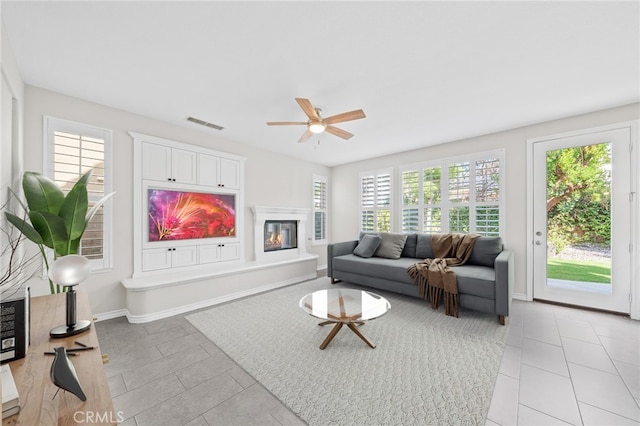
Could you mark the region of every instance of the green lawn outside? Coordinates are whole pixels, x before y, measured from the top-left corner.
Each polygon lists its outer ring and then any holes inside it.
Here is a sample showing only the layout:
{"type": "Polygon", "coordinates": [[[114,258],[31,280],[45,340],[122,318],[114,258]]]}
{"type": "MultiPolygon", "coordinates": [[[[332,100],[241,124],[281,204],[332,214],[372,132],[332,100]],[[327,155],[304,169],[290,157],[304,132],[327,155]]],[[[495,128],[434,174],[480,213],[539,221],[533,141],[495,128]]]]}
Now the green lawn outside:
{"type": "Polygon", "coordinates": [[[610,263],[587,261],[581,261],[554,259],[547,260],[547,278],[586,282],[609,284],[611,283],[611,272],[610,263]]]}

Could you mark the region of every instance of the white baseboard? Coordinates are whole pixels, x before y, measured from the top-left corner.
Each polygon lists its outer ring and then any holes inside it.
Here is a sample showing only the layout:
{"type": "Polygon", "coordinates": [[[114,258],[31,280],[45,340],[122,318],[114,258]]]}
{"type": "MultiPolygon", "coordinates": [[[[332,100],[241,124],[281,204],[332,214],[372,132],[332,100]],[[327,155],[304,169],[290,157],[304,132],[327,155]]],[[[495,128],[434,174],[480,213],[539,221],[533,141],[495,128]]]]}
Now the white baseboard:
{"type": "Polygon", "coordinates": [[[128,310],[124,309],[119,309],[121,310],[116,310],[102,313],[94,315],[95,320],[93,321],[98,322],[119,317],[126,316],[128,310]]]}
{"type": "Polygon", "coordinates": [[[515,299],[525,301],[530,301],[532,300],[528,298],[527,294],[523,293],[514,293],[513,295],[513,299],[515,299]]]}
{"type": "Polygon", "coordinates": [[[317,278],[317,274],[310,274],[296,277],[281,282],[273,283],[243,291],[230,294],[219,297],[206,300],[195,303],[145,315],[132,315],[125,309],[124,311],[128,321],[135,324],[141,323],[145,323],[165,318],[204,308],[238,299],[271,290],[309,280],[317,278]]]}

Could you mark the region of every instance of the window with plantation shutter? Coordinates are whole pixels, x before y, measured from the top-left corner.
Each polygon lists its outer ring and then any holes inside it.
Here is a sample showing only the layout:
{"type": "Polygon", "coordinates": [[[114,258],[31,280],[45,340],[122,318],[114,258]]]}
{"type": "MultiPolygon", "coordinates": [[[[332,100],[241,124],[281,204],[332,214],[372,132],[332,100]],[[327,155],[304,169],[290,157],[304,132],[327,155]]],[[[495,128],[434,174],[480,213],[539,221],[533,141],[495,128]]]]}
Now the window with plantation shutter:
{"type": "Polygon", "coordinates": [[[504,162],[502,150],[492,152],[469,154],[461,157],[432,161],[400,167],[400,187],[402,191],[401,206],[401,228],[403,233],[446,233],[450,232],[471,233],[490,236],[501,236],[503,216],[503,192],[501,176],[501,166],[504,162]]]}
{"type": "Polygon", "coordinates": [[[419,199],[420,191],[419,170],[407,170],[402,173],[402,213],[402,224],[401,228],[403,233],[414,233],[418,232],[420,228],[419,223],[419,199]]]}
{"type": "Polygon", "coordinates": [[[314,175],[313,178],[313,205],[314,227],[314,233],[313,244],[326,244],[327,240],[327,217],[328,211],[327,204],[328,192],[327,177],[314,175]]]}
{"type": "Polygon", "coordinates": [[[490,158],[475,161],[475,183],[476,189],[475,218],[476,232],[481,235],[494,236],[500,235],[501,197],[500,160],[495,158],[490,158]]]}
{"type": "MultiPolygon", "coordinates": [[[[91,126],[46,116],[44,125],[45,133],[45,166],[44,174],[48,176],[66,193],[71,189],[77,180],[89,170],[94,169],[91,178],[87,186],[89,199],[89,209],[106,194],[112,192],[111,173],[110,174],[111,131],[91,126]]],[[[110,203],[106,203],[99,210],[88,225],[81,239],[79,253],[92,261],[92,267],[94,271],[111,268],[111,220],[110,203]]]]}
{"type": "Polygon", "coordinates": [[[392,173],[389,169],[383,171],[362,173],[360,176],[360,231],[391,231],[391,225],[392,197],[393,193],[392,188],[392,173]]]}

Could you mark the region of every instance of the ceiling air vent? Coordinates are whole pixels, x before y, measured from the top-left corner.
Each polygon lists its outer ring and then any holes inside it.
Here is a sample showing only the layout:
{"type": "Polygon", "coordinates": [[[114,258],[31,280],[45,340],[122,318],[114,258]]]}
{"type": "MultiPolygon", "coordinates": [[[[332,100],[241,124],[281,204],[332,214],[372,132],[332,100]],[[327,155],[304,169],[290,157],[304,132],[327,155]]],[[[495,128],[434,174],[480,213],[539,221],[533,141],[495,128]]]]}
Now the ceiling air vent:
{"type": "Polygon", "coordinates": [[[202,120],[192,117],[188,117],[188,119],[187,120],[204,126],[207,127],[215,129],[220,131],[224,129],[224,127],[202,120]]]}

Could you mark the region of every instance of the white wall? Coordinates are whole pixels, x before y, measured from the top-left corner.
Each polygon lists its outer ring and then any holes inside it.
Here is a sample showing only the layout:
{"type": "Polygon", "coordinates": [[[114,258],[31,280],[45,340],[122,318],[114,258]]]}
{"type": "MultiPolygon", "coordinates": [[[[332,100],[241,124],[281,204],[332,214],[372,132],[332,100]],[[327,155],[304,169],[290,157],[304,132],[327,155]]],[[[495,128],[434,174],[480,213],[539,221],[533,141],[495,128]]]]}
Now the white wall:
{"type": "MultiPolygon", "coordinates": [[[[330,168],[301,161],[225,140],[224,134],[208,129],[199,130],[176,126],[112,108],[27,85],[25,89],[24,154],[25,171],[43,171],[42,116],[47,115],[113,130],[114,188],[114,270],[94,275],[81,286],[89,292],[93,313],[97,315],[120,310],[125,307],[125,292],[119,281],[132,276],[133,270],[132,214],[133,208],[133,142],[127,131],[133,131],[209,148],[246,157],[245,170],[245,190],[244,233],[245,255],[250,261],[254,251],[252,206],[257,205],[312,208],[312,174],[330,175],[330,168]]],[[[307,240],[307,252],[319,255],[318,265],[326,265],[326,246],[314,246],[307,240]]],[[[49,285],[43,280],[32,285],[35,294],[47,294],[49,285]]],[[[313,235],[312,230],[313,221],[309,218],[306,234],[313,235]]]]}
{"type": "MultiPolygon", "coordinates": [[[[13,52],[10,43],[6,34],[4,25],[0,18],[0,148],[0,206],[4,206],[9,197],[10,186],[14,191],[18,189],[18,180],[14,177],[20,174],[22,163],[22,109],[24,94],[24,85],[19,73],[13,52]]],[[[8,256],[3,256],[0,260],[0,269],[4,270],[8,264],[8,256]]],[[[4,233],[0,233],[0,247],[6,247],[7,241],[4,233]]],[[[7,225],[4,214],[0,214],[0,225],[4,230],[7,225]]]]}
{"type": "Polygon", "coordinates": [[[15,175],[20,173],[22,164],[22,121],[24,98],[24,85],[18,70],[13,51],[2,21],[0,19],[0,77],[2,81],[0,109],[1,122],[0,133],[0,139],[2,150],[0,160],[0,187],[2,191],[1,199],[3,203],[7,194],[6,188],[10,186],[16,182],[15,175]]]}
{"type": "Polygon", "coordinates": [[[396,172],[398,166],[427,160],[445,158],[475,152],[497,149],[505,149],[505,185],[506,213],[505,246],[514,251],[516,276],[515,289],[516,296],[526,298],[526,263],[527,241],[532,240],[526,234],[526,178],[527,162],[526,155],[527,139],[537,137],[633,120],[640,118],[640,103],[629,105],[538,124],[444,144],[335,167],[332,170],[331,213],[333,219],[331,229],[331,242],[358,238],[359,220],[359,197],[358,176],[360,172],[395,166],[396,172]]]}

